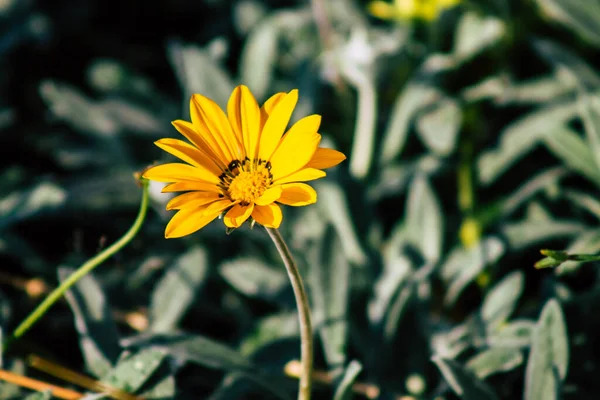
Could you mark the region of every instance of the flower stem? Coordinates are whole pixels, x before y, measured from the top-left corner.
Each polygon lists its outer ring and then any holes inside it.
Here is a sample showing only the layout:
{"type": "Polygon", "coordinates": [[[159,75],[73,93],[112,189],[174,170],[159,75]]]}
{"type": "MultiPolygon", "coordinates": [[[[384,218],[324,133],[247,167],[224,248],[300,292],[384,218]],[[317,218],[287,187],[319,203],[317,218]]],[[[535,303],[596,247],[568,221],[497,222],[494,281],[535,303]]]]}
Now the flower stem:
{"type": "Polygon", "coordinates": [[[297,306],[300,327],[301,345],[301,369],[298,398],[300,400],[309,400],[311,396],[313,357],[313,339],[309,305],[307,296],[300,273],[290,251],[280,233],[276,228],[265,228],[273,241],[280,255],[283,260],[293,289],[297,306]]]}
{"type": "Polygon", "coordinates": [[[89,273],[96,267],[120,250],[135,237],[143,223],[145,218],[148,206],[148,181],[144,179],[140,179],[143,191],[140,208],[136,219],[128,231],[116,242],[86,262],[82,265],[46,297],[38,307],[24,319],[3,345],[4,350],[8,348],[14,341],[22,337],[65,293],[68,290],[80,279],[89,273]]]}

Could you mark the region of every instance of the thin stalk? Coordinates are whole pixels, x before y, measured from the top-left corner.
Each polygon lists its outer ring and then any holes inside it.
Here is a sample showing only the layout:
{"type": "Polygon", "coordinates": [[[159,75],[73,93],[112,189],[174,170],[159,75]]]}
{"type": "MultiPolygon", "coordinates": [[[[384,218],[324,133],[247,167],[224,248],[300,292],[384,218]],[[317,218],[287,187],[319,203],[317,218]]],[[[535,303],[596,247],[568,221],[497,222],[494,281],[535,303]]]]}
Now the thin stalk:
{"type": "Polygon", "coordinates": [[[144,179],[140,179],[143,191],[140,208],[136,219],[128,231],[116,242],[83,264],[44,299],[32,313],[24,320],[21,323],[3,345],[4,349],[8,348],[12,342],[22,337],[75,283],[120,250],[135,237],[143,223],[145,218],[148,206],[148,181],[144,179]]]}
{"type": "Polygon", "coordinates": [[[278,230],[274,228],[265,228],[275,245],[285,265],[294,293],[298,311],[301,341],[301,371],[300,375],[298,400],[310,400],[311,394],[313,359],[313,339],[309,304],[308,299],[300,273],[288,247],[278,230]]]}

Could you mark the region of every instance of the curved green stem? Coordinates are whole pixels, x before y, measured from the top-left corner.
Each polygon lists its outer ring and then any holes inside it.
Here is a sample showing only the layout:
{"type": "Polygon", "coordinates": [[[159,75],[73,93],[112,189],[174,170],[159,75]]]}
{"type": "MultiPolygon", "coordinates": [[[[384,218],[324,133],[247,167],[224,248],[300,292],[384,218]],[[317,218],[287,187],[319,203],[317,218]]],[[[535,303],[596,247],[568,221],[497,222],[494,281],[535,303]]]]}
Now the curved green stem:
{"type": "Polygon", "coordinates": [[[274,228],[266,228],[280,255],[284,262],[294,293],[298,311],[298,316],[300,325],[301,347],[301,369],[298,398],[300,400],[309,400],[311,396],[313,357],[313,341],[310,311],[308,299],[300,273],[286,244],[279,231],[274,228]]]}
{"type": "Polygon", "coordinates": [[[68,290],[79,280],[121,249],[134,238],[142,225],[145,218],[148,206],[148,180],[141,179],[143,191],[140,208],[136,219],[131,227],[120,239],[86,262],[82,265],[46,297],[28,317],[24,320],[21,323],[3,345],[4,349],[8,348],[11,343],[24,335],[65,293],[68,290]]]}

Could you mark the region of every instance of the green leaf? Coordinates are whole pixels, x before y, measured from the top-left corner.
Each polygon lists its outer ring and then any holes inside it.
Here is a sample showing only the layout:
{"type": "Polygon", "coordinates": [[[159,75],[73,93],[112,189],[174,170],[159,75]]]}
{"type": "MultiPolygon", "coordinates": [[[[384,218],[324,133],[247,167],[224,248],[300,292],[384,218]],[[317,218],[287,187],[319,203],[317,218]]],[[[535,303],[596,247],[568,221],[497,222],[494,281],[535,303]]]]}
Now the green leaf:
{"type": "MultiPolygon", "coordinates": [[[[117,360],[120,352],[119,337],[110,307],[99,284],[94,278],[92,274],[88,274],[79,280],[70,290],[66,292],[65,296],[75,316],[75,326],[79,335],[79,344],[82,351],[87,370],[97,377],[103,376],[110,371],[117,360]]],[[[64,282],[75,270],[70,268],[59,268],[58,273],[60,282],[64,282]]]]}
{"type": "Polygon", "coordinates": [[[454,360],[444,359],[435,356],[431,359],[437,366],[446,381],[452,389],[461,399],[468,400],[479,400],[483,399],[494,400],[498,398],[491,388],[454,360]]]}
{"type": "Polygon", "coordinates": [[[569,128],[565,127],[553,128],[549,135],[546,135],[543,140],[545,144],[551,152],[559,158],[563,160],[565,164],[600,186],[600,169],[596,166],[593,154],[588,144],[575,132],[569,128]]]}
{"type": "Polygon", "coordinates": [[[600,99],[596,94],[595,96],[582,94],[579,99],[580,111],[585,130],[587,140],[595,162],[596,169],[600,171],[600,99]]]}
{"type": "Polygon", "coordinates": [[[368,260],[367,256],[361,246],[352,220],[346,195],[339,185],[323,182],[315,183],[315,188],[319,195],[319,201],[317,204],[324,217],[330,221],[336,230],[341,242],[341,248],[349,262],[355,265],[360,266],[365,265],[368,260]]]}
{"type": "Polygon", "coordinates": [[[381,322],[387,314],[390,304],[393,299],[395,294],[400,290],[403,284],[409,277],[412,271],[412,267],[410,259],[398,251],[394,251],[393,246],[387,246],[391,250],[384,255],[384,262],[383,271],[375,283],[373,290],[373,296],[368,305],[367,314],[371,323],[375,325],[381,322]]]}
{"type": "Polygon", "coordinates": [[[245,336],[239,347],[241,353],[245,356],[251,356],[258,350],[264,346],[272,342],[280,339],[299,336],[299,326],[297,312],[286,312],[267,316],[259,320],[251,334],[245,336]]]}
{"type": "MultiPolygon", "coordinates": [[[[594,229],[585,232],[578,236],[576,240],[566,249],[567,253],[574,254],[595,254],[600,251],[600,230],[594,229]]],[[[561,263],[555,271],[556,275],[560,275],[572,273],[578,270],[583,263],[578,261],[573,261],[569,260],[561,263]]]]}
{"type": "Polygon", "coordinates": [[[269,86],[273,81],[273,71],[276,65],[278,50],[279,33],[281,22],[281,15],[275,14],[274,16],[266,18],[259,22],[253,29],[247,39],[241,54],[240,69],[241,79],[251,90],[257,99],[264,99],[267,93],[269,86]]]}
{"type": "Polygon", "coordinates": [[[506,30],[502,21],[496,18],[484,16],[474,11],[470,11],[463,14],[456,29],[453,54],[455,58],[461,62],[465,61],[475,56],[486,48],[499,42],[503,37],[506,30]]]}
{"type": "Polygon", "coordinates": [[[190,305],[193,301],[199,289],[204,282],[208,271],[208,257],[205,249],[196,246],[178,258],[156,285],[152,294],[150,313],[151,319],[150,329],[155,332],[165,332],[173,330],[190,305]]]}
{"type": "Polygon", "coordinates": [[[341,245],[339,237],[329,228],[315,252],[310,273],[310,278],[314,320],[314,324],[318,331],[322,340],[327,364],[332,369],[344,364],[346,360],[346,340],[348,332],[347,314],[350,285],[350,265],[339,249],[341,245]]]}
{"type": "Polygon", "coordinates": [[[600,221],[600,200],[597,199],[597,197],[586,193],[574,190],[570,190],[566,189],[568,190],[563,190],[563,196],[572,202],[587,211],[592,215],[598,220],[600,221]]]}
{"type": "Polygon", "coordinates": [[[555,73],[563,80],[574,88],[581,90],[583,85],[586,89],[590,89],[595,90],[600,88],[600,76],[590,65],[590,64],[567,47],[563,46],[556,42],[551,40],[535,38],[533,41],[533,48],[555,68],[555,73]]]}
{"type": "Polygon", "coordinates": [[[267,300],[274,300],[281,290],[288,286],[288,282],[287,277],[283,268],[275,268],[264,263],[261,259],[245,257],[227,261],[219,267],[219,271],[222,277],[233,287],[241,293],[248,296],[257,297],[267,300]]]}
{"type": "Polygon", "coordinates": [[[102,382],[114,387],[130,393],[135,393],[145,383],[161,364],[166,356],[165,351],[149,348],[133,353],[126,351],[124,352],[116,367],[101,379],[102,382]]]}
{"type": "MultiPolygon", "coordinates": [[[[176,388],[175,380],[174,376],[170,375],[166,375],[155,381],[157,382],[151,382],[150,388],[142,392],[140,396],[144,399],[153,400],[151,399],[161,400],[174,399],[176,388]]],[[[145,387],[149,386],[147,382],[144,386],[145,387]]]]}
{"type": "Polygon", "coordinates": [[[490,346],[495,347],[527,347],[530,345],[533,332],[535,328],[535,322],[528,320],[515,320],[503,325],[494,331],[489,333],[488,340],[490,346]]]}
{"type": "Polygon", "coordinates": [[[380,163],[384,165],[388,164],[396,159],[400,154],[404,146],[408,135],[411,122],[419,110],[433,103],[443,96],[437,88],[415,81],[409,82],[402,92],[397,97],[390,116],[388,126],[384,134],[381,148],[382,152],[381,156],[380,163]]]}
{"type": "Polygon", "coordinates": [[[350,400],[353,394],[352,387],[355,381],[362,370],[362,366],[360,362],[354,360],[349,363],[344,372],[344,374],[335,391],[334,395],[333,400],[350,400]]]}
{"type": "Polygon", "coordinates": [[[576,1],[578,0],[536,0],[536,2],[545,16],[562,24],[574,31],[581,37],[595,46],[600,46],[600,33],[597,31],[600,26],[600,1],[596,0],[576,1]]]}
{"type": "Polygon", "coordinates": [[[489,376],[499,372],[505,372],[513,370],[522,364],[524,359],[521,350],[514,348],[493,347],[479,353],[468,361],[466,365],[466,368],[473,372],[479,379],[484,379],[489,376]]]}
{"type": "Polygon", "coordinates": [[[500,133],[500,148],[484,151],[477,161],[480,182],[487,185],[492,183],[511,166],[537,145],[543,139],[553,138],[556,127],[562,125],[569,120],[577,116],[578,111],[576,102],[570,101],[562,103],[549,105],[539,110],[530,113],[510,124],[500,133]]]}
{"type": "Polygon", "coordinates": [[[417,124],[417,131],[424,144],[433,152],[441,156],[448,156],[454,151],[458,135],[462,122],[462,112],[457,102],[451,99],[444,99],[436,104],[434,108],[424,113],[418,117],[417,124]]]}
{"type": "Polygon", "coordinates": [[[164,351],[180,363],[188,362],[195,363],[210,368],[228,370],[245,370],[250,371],[255,368],[251,362],[241,354],[228,346],[217,341],[200,335],[174,334],[143,334],[122,341],[122,344],[126,347],[152,348],[164,351]]]}
{"type": "Polygon", "coordinates": [[[227,102],[234,88],[234,85],[225,69],[220,64],[214,54],[211,54],[210,49],[202,49],[194,45],[187,45],[174,41],[168,44],[168,54],[184,92],[183,98],[184,100],[183,108],[186,114],[189,107],[189,100],[194,93],[200,93],[216,102],[222,109],[226,109],[227,102]]]}
{"type": "Polygon", "coordinates": [[[473,281],[486,265],[494,263],[504,254],[505,248],[501,241],[497,238],[493,237],[482,239],[475,247],[468,249],[461,247],[456,247],[450,254],[440,269],[440,276],[446,283],[448,287],[444,301],[445,305],[452,305],[466,286],[473,281]]]}
{"type": "Polygon", "coordinates": [[[0,231],[18,222],[56,209],[63,205],[67,198],[67,192],[60,187],[52,183],[43,182],[27,190],[11,193],[0,200],[0,231]]]}
{"type": "Polygon", "coordinates": [[[511,314],[515,308],[519,298],[522,293],[524,285],[524,275],[522,271],[515,271],[505,277],[490,290],[485,296],[481,310],[481,318],[484,322],[488,331],[495,330],[500,324],[504,323],[511,314]]]}
{"type": "Polygon", "coordinates": [[[24,400],[52,400],[52,398],[51,391],[47,391],[43,392],[38,392],[31,394],[24,398],[24,400]]]}
{"type": "Polygon", "coordinates": [[[572,236],[583,232],[585,228],[583,224],[571,221],[564,221],[552,219],[541,206],[536,203],[531,203],[528,208],[526,217],[521,221],[507,224],[502,227],[502,232],[507,239],[510,247],[514,249],[521,249],[542,242],[557,238],[572,236]]]}
{"type": "Polygon", "coordinates": [[[534,332],[531,348],[526,370],[525,395],[525,400],[546,400],[557,399],[561,397],[559,391],[561,382],[565,379],[567,373],[569,356],[567,332],[563,314],[559,303],[552,298],[544,306],[534,332]]]}
{"type": "Polygon", "coordinates": [[[442,250],[443,220],[440,204],[433,190],[425,177],[418,173],[415,177],[410,187],[408,195],[405,218],[406,237],[409,243],[419,249],[423,257],[430,263],[434,263],[438,261],[441,255],[442,250]]]}

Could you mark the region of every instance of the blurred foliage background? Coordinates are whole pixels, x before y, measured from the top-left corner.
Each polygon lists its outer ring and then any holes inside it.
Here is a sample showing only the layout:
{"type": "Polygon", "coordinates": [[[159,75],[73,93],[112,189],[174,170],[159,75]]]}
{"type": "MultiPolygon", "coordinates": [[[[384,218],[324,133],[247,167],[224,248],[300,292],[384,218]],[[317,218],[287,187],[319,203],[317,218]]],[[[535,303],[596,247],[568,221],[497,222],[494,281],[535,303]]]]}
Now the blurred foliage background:
{"type": "MultiPolygon", "coordinates": [[[[600,318],[597,265],[570,261],[553,270],[534,270],[541,246],[590,253],[600,252],[600,81],[598,51],[600,44],[600,1],[554,0],[399,0],[395,2],[346,0],[135,1],[131,0],[0,0],[0,327],[4,337],[74,268],[120,237],[134,220],[141,193],[132,175],[165,156],[152,142],[162,137],[178,137],[169,121],[188,118],[187,106],[191,93],[201,93],[224,105],[235,84],[246,83],[261,102],[276,91],[301,90],[295,119],[313,112],[323,115],[321,131],[328,145],[348,154],[348,160],[315,185],[320,198],[316,206],[285,210],[282,230],[299,262],[311,296],[317,342],[315,399],[595,399],[600,392],[598,373],[600,318]]],[[[163,209],[169,198],[153,183],[151,214],[132,244],[80,282],[12,351],[2,355],[1,368],[82,392],[87,390],[38,369],[31,354],[148,399],[289,399],[295,397],[294,361],[300,357],[294,300],[282,264],[263,229],[240,229],[228,236],[218,221],[188,238],[165,241],[163,231],[170,214],[163,209]]],[[[0,381],[0,399],[50,399],[0,381]]],[[[86,399],[108,398],[89,391],[86,399]]]]}

